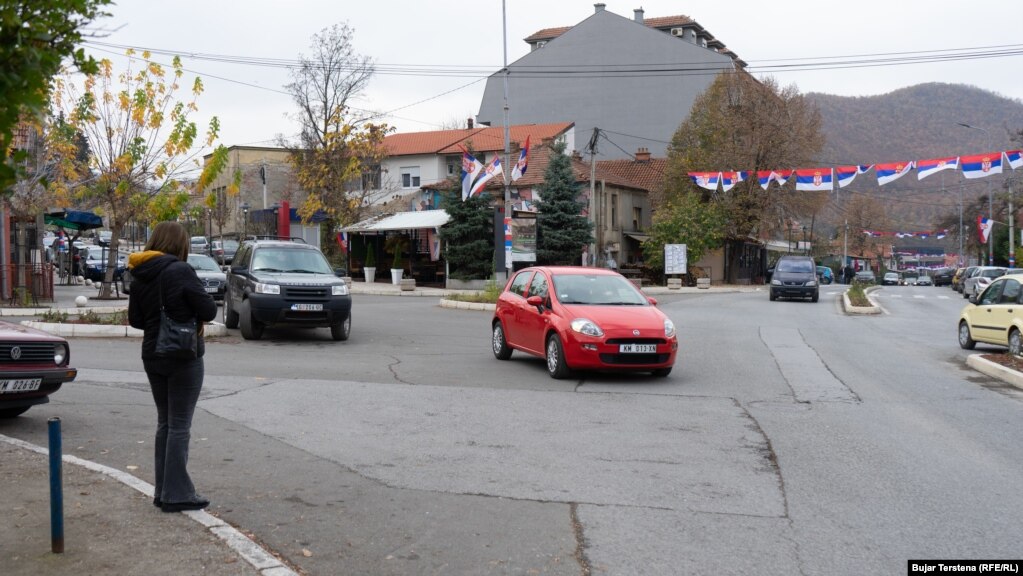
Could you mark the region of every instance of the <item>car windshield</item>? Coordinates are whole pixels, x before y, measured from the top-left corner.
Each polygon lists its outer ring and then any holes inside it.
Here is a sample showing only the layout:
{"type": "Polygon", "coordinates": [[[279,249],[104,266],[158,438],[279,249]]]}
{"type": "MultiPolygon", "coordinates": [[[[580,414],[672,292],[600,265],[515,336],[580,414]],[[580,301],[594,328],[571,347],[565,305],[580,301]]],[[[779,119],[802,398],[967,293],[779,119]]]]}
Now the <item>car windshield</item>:
{"type": "Polygon", "coordinates": [[[783,259],[778,262],[777,267],[777,272],[795,272],[802,273],[815,271],[815,267],[809,260],[787,260],[783,259]]]}
{"type": "Polygon", "coordinates": [[[311,249],[267,248],[258,249],[254,254],[251,268],[252,272],[261,271],[268,272],[333,274],[333,272],[325,258],[319,251],[311,249]]]}
{"type": "Polygon", "coordinates": [[[1007,270],[1000,268],[991,269],[985,270],[980,275],[987,278],[996,278],[1001,276],[1005,274],[1007,270]]]}
{"type": "Polygon", "coordinates": [[[890,272],[885,274],[885,278],[896,279],[899,277],[897,273],[894,273],[890,272]]]}
{"type": "Polygon", "coordinates": [[[209,256],[197,254],[190,254],[188,257],[188,264],[195,270],[220,272],[220,269],[216,262],[209,256]]]}
{"type": "Polygon", "coordinates": [[[602,305],[625,306],[638,306],[649,305],[648,301],[644,295],[638,291],[630,281],[618,275],[590,274],[565,274],[553,276],[554,289],[558,300],[563,304],[602,305]]]}

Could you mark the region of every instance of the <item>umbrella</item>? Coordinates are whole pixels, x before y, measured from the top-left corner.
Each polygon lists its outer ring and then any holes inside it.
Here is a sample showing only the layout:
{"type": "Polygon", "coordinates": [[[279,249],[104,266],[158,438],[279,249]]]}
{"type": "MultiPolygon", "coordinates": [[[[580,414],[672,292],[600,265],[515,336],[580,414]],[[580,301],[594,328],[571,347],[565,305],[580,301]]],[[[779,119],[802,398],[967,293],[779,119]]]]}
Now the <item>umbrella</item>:
{"type": "Polygon", "coordinates": [[[55,212],[45,215],[44,219],[47,224],[55,225],[60,227],[79,231],[100,228],[103,226],[102,218],[92,212],[71,210],[64,210],[66,211],[55,212]]]}

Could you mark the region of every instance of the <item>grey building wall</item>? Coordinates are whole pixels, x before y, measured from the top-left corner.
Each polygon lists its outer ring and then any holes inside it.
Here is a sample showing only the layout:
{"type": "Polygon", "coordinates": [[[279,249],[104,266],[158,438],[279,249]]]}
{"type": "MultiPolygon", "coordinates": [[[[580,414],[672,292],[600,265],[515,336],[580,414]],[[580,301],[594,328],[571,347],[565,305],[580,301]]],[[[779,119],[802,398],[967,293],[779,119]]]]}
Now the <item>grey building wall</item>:
{"type": "MultiPolygon", "coordinates": [[[[732,58],[602,9],[561,35],[509,65],[509,123],[514,124],[575,121],[577,146],[584,149],[595,127],[621,133],[608,135],[623,151],[605,141],[598,142],[598,159],[627,158],[641,147],[647,147],[654,156],[665,156],[668,142],[689,112],[695,98],[709,86],[720,71],[734,69],[732,58]],[[619,134],[635,135],[642,138],[627,137],[619,134]],[[621,70],[633,70],[623,75],[621,70]]],[[[477,120],[495,126],[503,125],[503,73],[498,73],[488,79],[477,120]]]]}

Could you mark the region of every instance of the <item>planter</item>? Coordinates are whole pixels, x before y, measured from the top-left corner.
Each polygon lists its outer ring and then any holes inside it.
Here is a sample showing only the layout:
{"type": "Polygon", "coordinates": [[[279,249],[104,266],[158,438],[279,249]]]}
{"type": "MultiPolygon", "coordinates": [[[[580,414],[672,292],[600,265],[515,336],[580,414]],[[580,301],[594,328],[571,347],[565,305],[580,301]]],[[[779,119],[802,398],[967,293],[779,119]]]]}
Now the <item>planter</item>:
{"type": "Polygon", "coordinates": [[[413,291],[415,288],[415,278],[404,278],[400,280],[400,291],[413,291]]]}
{"type": "Polygon", "coordinates": [[[375,282],[375,278],[376,268],[374,267],[363,267],[365,278],[365,283],[371,283],[375,282]]]}
{"type": "Polygon", "coordinates": [[[392,284],[395,285],[399,285],[403,274],[404,270],[400,268],[390,268],[392,284]]]}

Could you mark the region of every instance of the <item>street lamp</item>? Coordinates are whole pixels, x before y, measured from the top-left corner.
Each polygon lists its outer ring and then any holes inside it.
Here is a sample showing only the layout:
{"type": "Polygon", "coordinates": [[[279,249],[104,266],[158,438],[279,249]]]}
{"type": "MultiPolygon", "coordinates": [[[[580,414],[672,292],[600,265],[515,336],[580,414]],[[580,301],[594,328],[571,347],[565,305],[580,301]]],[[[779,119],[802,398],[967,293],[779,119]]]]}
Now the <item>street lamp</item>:
{"type": "Polygon", "coordinates": [[[809,255],[809,250],[807,244],[807,230],[806,226],[802,226],[803,238],[803,248],[805,253],[809,255]]]}
{"type": "Polygon", "coordinates": [[[243,213],[243,238],[247,237],[248,212],[250,207],[247,202],[242,202],[240,206],[243,213]]]}

